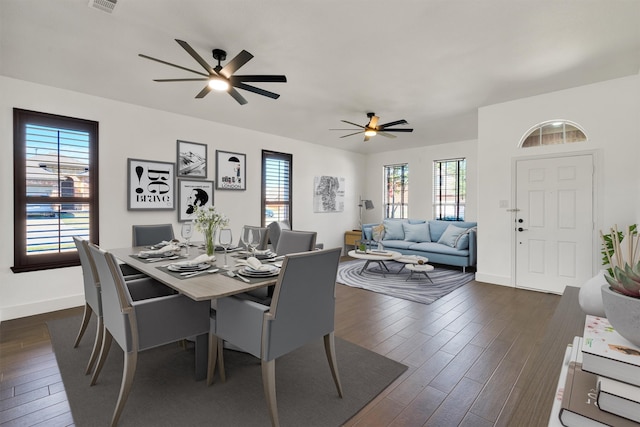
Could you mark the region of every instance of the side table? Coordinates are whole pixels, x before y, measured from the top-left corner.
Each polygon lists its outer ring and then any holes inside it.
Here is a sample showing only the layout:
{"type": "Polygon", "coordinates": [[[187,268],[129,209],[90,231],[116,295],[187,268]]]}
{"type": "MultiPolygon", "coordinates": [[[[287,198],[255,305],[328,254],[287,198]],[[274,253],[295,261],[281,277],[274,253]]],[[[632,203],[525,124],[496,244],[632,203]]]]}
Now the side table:
{"type": "Polygon", "coordinates": [[[428,275],[427,272],[435,270],[433,266],[428,264],[405,264],[406,269],[410,271],[410,274],[406,281],[410,280],[413,277],[414,273],[420,274],[424,274],[425,277],[432,283],[434,283],[428,275]]]}
{"type": "Polygon", "coordinates": [[[355,245],[356,241],[361,240],[362,236],[362,232],[359,230],[350,230],[345,232],[344,237],[344,252],[347,253],[349,249],[349,247],[353,247],[355,250],[355,245]]]}

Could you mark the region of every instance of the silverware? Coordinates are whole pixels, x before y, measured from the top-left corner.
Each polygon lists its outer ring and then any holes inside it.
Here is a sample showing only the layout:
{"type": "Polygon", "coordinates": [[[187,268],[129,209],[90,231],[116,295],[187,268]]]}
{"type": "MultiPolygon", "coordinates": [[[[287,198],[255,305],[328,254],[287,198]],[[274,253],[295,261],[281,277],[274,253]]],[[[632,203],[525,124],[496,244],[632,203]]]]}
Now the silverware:
{"type": "Polygon", "coordinates": [[[187,274],[180,274],[185,278],[189,278],[202,274],[207,273],[212,274],[219,271],[219,269],[215,268],[217,269],[213,269],[196,272],[187,274]]]}
{"type": "Polygon", "coordinates": [[[227,274],[230,277],[234,277],[238,278],[247,283],[252,283],[248,279],[228,269],[227,274]]]}
{"type": "Polygon", "coordinates": [[[167,257],[157,258],[148,258],[147,261],[148,263],[161,262],[159,261],[170,260],[174,260],[179,258],[180,257],[176,255],[176,256],[167,257]]]}

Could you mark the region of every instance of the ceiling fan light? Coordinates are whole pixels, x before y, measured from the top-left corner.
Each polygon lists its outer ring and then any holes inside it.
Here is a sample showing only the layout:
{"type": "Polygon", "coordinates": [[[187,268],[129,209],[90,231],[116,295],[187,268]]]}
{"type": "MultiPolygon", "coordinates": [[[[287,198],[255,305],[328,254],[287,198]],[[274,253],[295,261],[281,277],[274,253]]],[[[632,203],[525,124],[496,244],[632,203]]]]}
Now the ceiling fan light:
{"type": "Polygon", "coordinates": [[[218,91],[227,91],[229,88],[229,83],[224,79],[218,77],[214,77],[209,80],[208,84],[211,89],[218,91]]]}
{"type": "Polygon", "coordinates": [[[364,136],[370,136],[368,137],[374,136],[378,133],[374,130],[369,129],[371,130],[366,130],[364,134],[366,135],[364,136]]]}

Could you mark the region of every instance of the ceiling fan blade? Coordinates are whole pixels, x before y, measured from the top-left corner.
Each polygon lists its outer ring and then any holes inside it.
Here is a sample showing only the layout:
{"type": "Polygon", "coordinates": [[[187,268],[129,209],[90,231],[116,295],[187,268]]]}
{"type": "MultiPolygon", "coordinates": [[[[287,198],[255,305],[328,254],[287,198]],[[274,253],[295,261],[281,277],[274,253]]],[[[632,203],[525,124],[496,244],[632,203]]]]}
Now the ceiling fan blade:
{"type": "Polygon", "coordinates": [[[210,79],[206,78],[192,78],[190,79],[155,79],[152,81],[159,82],[176,82],[195,81],[207,81],[210,79]]]}
{"type": "Polygon", "coordinates": [[[174,64],[155,58],[143,54],[139,54],[140,57],[158,62],[167,65],[171,66],[187,71],[207,77],[210,75],[197,71],[178,65],[174,64]]]}
{"type": "Polygon", "coordinates": [[[374,116],[371,117],[369,122],[367,126],[369,128],[376,129],[379,118],[379,117],[374,115],[374,116]]]}
{"type": "Polygon", "coordinates": [[[196,96],[195,98],[198,99],[203,98],[212,90],[209,85],[206,85],[196,96]]]}
{"type": "Polygon", "coordinates": [[[235,75],[228,78],[232,82],[273,82],[286,83],[287,81],[286,76],[282,75],[235,75]]]}
{"type": "Polygon", "coordinates": [[[411,132],[414,130],[410,128],[408,128],[388,129],[384,128],[386,129],[380,129],[380,131],[389,132],[411,132]]]}
{"type": "Polygon", "coordinates": [[[389,127],[400,124],[408,124],[408,122],[406,120],[402,119],[403,120],[399,120],[380,125],[379,128],[379,129],[383,129],[389,127]]]}
{"type": "Polygon", "coordinates": [[[353,125],[357,127],[365,129],[365,126],[360,125],[355,123],[344,120],[341,120],[342,122],[353,125]]]}
{"type": "Polygon", "coordinates": [[[232,86],[238,87],[236,88],[242,89],[258,94],[274,99],[276,99],[280,97],[280,95],[272,92],[268,91],[249,85],[242,83],[236,83],[232,86]]]}
{"type": "Polygon", "coordinates": [[[178,39],[174,40],[182,47],[210,74],[217,75],[210,65],[186,42],[178,39]]]}
{"type": "Polygon", "coordinates": [[[253,58],[253,55],[246,51],[247,50],[243,50],[237,55],[222,68],[219,72],[223,77],[229,78],[240,68],[253,58]]]}
{"type": "Polygon", "coordinates": [[[228,89],[228,93],[241,105],[245,105],[248,102],[235,88],[231,87],[228,89]]]}
{"type": "Polygon", "coordinates": [[[378,131],[376,134],[376,135],[380,135],[389,138],[396,138],[396,136],[391,134],[389,134],[385,132],[378,131]]]}
{"type": "Polygon", "coordinates": [[[354,133],[353,133],[342,136],[339,138],[343,138],[359,134],[365,131],[359,131],[354,133]]]}

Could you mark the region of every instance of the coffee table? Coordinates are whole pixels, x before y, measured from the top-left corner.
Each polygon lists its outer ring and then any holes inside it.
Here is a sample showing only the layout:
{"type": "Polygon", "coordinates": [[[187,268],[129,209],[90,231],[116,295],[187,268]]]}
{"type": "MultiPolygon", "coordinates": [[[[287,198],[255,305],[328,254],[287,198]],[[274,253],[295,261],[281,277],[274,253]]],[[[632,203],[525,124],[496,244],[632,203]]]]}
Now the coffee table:
{"type": "Polygon", "coordinates": [[[413,277],[414,273],[420,274],[424,274],[425,277],[432,283],[434,283],[428,275],[427,272],[434,270],[434,266],[427,264],[406,264],[406,269],[410,271],[410,274],[406,281],[410,280],[413,277]]]}
{"type": "Polygon", "coordinates": [[[402,267],[398,270],[398,274],[400,274],[407,264],[419,264],[421,260],[424,265],[428,262],[428,258],[426,257],[421,256],[417,255],[404,255],[404,253],[401,257],[395,260],[396,262],[403,263],[402,267]]]}
{"type": "MultiPolygon", "coordinates": [[[[379,265],[382,272],[383,277],[385,277],[385,269],[388,273],[389,271],[388,267],[384,263],[384,261],[396,260],[402,256],[402,254],[398,252],[394,251],[371,252],[361,253],[352,250],[348,252],[348,256],[358,259],[362,259],[367,261],[359,272],[360,276],[367,268],[371,262],[375,262],[379,265]]],[[[372,273],[377,274],[375,271],[367,270],[372,273]]]]}

